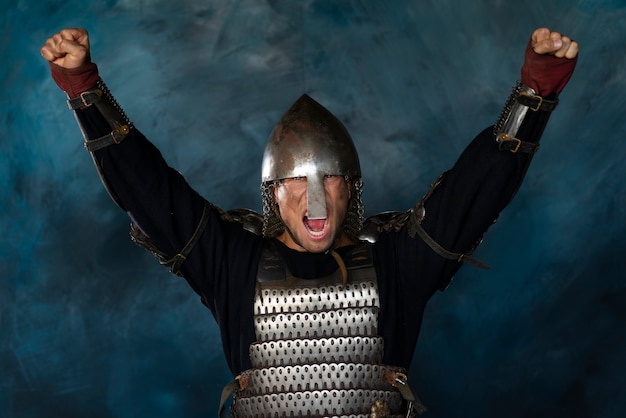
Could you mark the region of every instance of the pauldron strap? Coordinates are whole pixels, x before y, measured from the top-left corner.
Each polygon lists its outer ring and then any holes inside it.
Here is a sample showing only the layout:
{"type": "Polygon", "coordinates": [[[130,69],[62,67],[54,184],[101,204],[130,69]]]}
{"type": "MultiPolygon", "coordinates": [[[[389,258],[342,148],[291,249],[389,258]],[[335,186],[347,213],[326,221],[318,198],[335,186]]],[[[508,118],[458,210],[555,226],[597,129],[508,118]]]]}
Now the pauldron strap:
{"type": "Polygon", "coordinates": [[[168,266],[173,274],[180,275],[180,268],[200,238],[205,229],[209,219],[210,212],[214,210],[223,221],[240,223],[244,229],[257,235],[261,234],[262,222],[262,216],[255,212],[247,209],[237,209],[225,212],[205,200],[202,214],[194,232],[183,248],[174,256],[170,257],[156,247],[149,237],[145,235],[135,223],[131,223],[131,228],[130,233],[132,241],[153,253],[162,265],[168,266]]]}
{"type": "Polygon", "coordinates": [[[180,268],[193,248],[200,238],[208,222],[210,212],[212,209],[212,205],[205,201],[201,218],[197,225],[195,230],[191,237],[182,249],[174,257],[169,257],[163,252],[159,250],[149,238],[141,230],[137,225],[131,223],[131,229],[130,233],[132,241],[138,245],[152,252],[157,258],[161,264],[170,267],[172,273],[181,276],[180,268]]]}
{"type": "MultiPolygon", "coordinates": [[[[436,242],[422,227],[420,222],[413,221],[409,223],[409,234],[412,238],[416,234],[420,236],[425,243],[437,254],[446,259],[469,264],[482,269],[489,269],[488,265],[478,259],[471,256],[467,253],[458,253],[449,251],[436,242]]],[[[423,205],[421,203],[409,212],[415,212],[424,211],[423,205]]]]}

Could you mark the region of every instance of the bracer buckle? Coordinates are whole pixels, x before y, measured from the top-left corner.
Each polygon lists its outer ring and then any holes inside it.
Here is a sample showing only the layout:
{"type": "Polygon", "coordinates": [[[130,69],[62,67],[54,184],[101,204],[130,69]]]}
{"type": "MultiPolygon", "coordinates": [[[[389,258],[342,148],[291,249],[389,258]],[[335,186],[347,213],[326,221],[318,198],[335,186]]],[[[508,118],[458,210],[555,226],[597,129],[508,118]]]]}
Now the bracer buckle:
{"type": "Polygon", "coordinates": [[[498,145],[500,150],[507,150],[513,153],[517,153],[521,147],[522,141],[519,139],[506,134],[507,133],[500,133],[497,138],[498,145]]]}
{"type": "Polygon", "coordinates": [[[523,92],[520,92],[520,96],[525,96],[529,98],[531,102],[535,102],[536,104],[531,105],[533,106],[528,106],[531,110],[535,112],[539,110],[541,108],[543,101],[543,97],[538,95],[533,95],[525,91],[521,91],[523,92]]]}

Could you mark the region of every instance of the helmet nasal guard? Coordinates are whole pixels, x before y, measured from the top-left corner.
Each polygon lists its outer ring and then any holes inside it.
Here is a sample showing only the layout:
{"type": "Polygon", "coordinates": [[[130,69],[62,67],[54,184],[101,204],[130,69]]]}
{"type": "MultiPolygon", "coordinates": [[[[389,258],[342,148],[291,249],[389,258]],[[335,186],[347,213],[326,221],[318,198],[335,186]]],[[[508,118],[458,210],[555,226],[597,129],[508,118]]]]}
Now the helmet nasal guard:
{"type": "Polygon", "coordinates": [[[352,178],[361,178],[359,159],[353,141],[343,124],[328,110],[305,93],[291,106],[275,127],[270,136],[264,154],[262,168],[262,182],[266,183],[294,177],[307,177],[307,216],[311,219],[319,219],[326,218],[326,206],[325,202],[324,177],[330,175],[337,175],[352,178]]]}

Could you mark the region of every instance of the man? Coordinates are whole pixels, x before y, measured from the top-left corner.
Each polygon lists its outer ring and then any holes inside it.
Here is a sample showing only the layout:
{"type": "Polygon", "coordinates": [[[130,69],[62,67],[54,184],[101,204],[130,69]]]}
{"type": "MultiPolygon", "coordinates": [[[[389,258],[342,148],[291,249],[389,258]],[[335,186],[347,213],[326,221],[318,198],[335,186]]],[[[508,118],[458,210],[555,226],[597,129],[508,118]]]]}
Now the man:
{"type": "Polygon", "coordinates": [[[47,40],[40,53],[50,62],[53,79],[66,92],[98,171],[112,199],[132,217],[132,239],[155,253],[161,262],[186,279],[218,321],[227,362],[236,379],[226,387],[222,401],[234,392],[233,416],[405,416],[425,410],[408,386],[406,371],[410,365],[426,303],[437,289],[444,289],[463,262],[483,266],[470,256],[484,233],[518,190],[559,94],[572,75],[578,54],[578,44],[562,34],[542,27],[533,32],[525,56],[521,83],[517,84],[495,126],[485,129],[470,143],[453,168],[442,175],[415,207],[406,212],[382,214],[363,221],[361,172],[357,152],[346,129],[328,110],[305,94],[292,105],[271,133],[263,160],[262,177],[263,216],[241,210],[224,213],[192,190],[180,174],[168,166],[156,148],[134,127],[99,76],[96,65],[90,61],[88,32],[83,29],[64,29],[47,40]]]}

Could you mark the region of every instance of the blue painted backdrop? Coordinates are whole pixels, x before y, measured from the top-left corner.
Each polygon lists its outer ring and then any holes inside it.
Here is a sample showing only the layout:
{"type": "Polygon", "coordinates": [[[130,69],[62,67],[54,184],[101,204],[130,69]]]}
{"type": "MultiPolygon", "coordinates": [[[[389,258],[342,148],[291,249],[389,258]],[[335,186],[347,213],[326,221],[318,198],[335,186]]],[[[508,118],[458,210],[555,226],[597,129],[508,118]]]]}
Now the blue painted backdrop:
{"type": "Polygon", "coordinates": [[[46,38],[63,27],[84,26],[90,30],[94,57],[103,77],[134,121],[201,193],[223,208],[248,207],[260,210],[258,191],[261,157],[267,135],[282,113],[303,91],[312,94],[346,123],[360,151],[365,177],[366,214],[411,207],[439,173],[451,165],[475,132],[494,122],[518,75],[526,40],[536,26],[550,26],[573,36],[583,46],[578,68],[544,136],[543,144],[517,197],[488,234],[477,255],[492,266],[487,273],[465,266],[447,291],[436,295],[429,306],[410,378],[434,417],[623,417],[626,413],[625,161],[626,7],[624,0],[488,1],[237,1],[151,0],[133,1],[3,1],[0,80],[0,417],[200,417],[213,415],[222,385],[229,380],[214,320],[183,281],[171,275],[128,239],[128,221],[103,191],[63,95],[52,82],[38,50],[46,38]]]}

